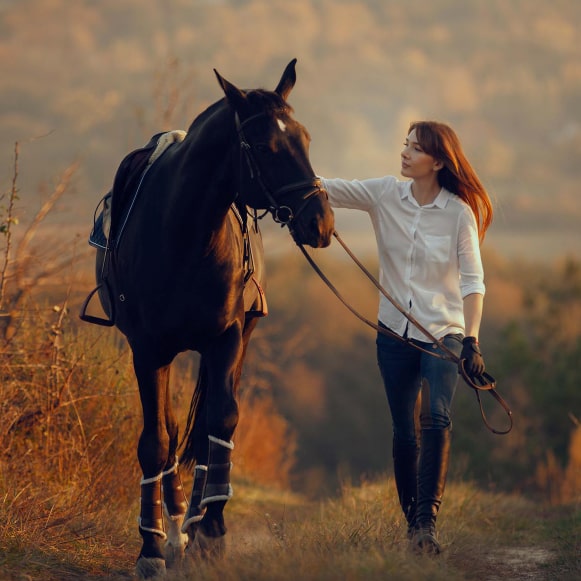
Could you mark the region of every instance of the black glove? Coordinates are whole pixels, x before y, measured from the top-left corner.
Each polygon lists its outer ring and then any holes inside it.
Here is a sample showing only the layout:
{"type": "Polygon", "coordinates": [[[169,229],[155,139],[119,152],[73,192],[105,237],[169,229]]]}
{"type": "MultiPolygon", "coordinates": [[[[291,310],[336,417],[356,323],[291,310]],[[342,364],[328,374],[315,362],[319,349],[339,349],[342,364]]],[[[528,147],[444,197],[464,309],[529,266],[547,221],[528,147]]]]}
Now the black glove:
{"type": "Polygon", "coordinates": [[[471,335],[462,339],[463,348],[459,359],[464,361],[464,369],[469,376],[476,377],[480,375],[484,372],[485,368],[484,362],[477,339],[471,335]]]}

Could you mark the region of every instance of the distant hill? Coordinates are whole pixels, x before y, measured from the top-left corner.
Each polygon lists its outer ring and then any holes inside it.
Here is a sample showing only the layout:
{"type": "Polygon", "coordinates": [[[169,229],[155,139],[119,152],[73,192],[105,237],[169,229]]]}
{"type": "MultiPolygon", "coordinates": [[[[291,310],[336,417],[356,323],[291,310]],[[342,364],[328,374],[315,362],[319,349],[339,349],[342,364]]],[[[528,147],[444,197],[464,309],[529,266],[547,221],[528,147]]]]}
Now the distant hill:
{"type": "MultiPolygon", "coordinates": [[[[473,0],[368,0],[335,2],[330,0],[214,0],[118,1],[6,0],[0,3],[0,192],[10,187],[13,141],[21,142],[21,204],[35,203],[39,181],[49,180],[77,157],[83,161],[76,194],[62,220],[74,224],[89,220],[98,197],[108,187],[121,156],[159,130],[187,126],[198,112],[221,97],[212,68],[242,87],[274,87],[287,61],[298,56],[298,81],[290,101],[313,137],[311,156],[316,171],[325,176],[361,177],[398,172],[399,149],[410,119],[435,118],[450,122],[457,129],[469,156],[497,201],[497,219],[489,240],[501,252],[538,257],[581,253],[579,185],[581,146],[581,46],[578,40],[581,6],[577,0],[473,0]]],[[[340,224],[363,247],[371,244],[365,220],[340,215],[340,224]]]]}

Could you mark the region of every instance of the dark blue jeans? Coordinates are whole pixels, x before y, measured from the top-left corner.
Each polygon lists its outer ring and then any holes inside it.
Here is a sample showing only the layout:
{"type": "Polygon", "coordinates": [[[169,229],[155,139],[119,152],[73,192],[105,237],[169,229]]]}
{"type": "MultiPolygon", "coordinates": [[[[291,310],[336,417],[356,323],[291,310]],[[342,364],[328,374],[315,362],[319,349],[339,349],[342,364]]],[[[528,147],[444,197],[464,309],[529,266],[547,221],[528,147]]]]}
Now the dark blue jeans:
{"type": "MultiPolygon", "coordinates": [[[[412,444],[416,442],[418,427],[422,429],[443,429],[451,427],[451,407],[458,380],[458,369],[456,363],[432,356],[386,335],[378,333],[376,342],[378,363],[383,380],[392,416],[394,439],[398,444],[412,444]],[[415,422],[415,408],[421,391],[421,405],[419,417],[419,427],[415,422]]],[[[462,348],[462,334],[446,335],[442,340],[444,345],[459,356],[462,348]]],[[[437,353],[442,351],[433,344],[411,340],[425,349],[437,353]]]]}

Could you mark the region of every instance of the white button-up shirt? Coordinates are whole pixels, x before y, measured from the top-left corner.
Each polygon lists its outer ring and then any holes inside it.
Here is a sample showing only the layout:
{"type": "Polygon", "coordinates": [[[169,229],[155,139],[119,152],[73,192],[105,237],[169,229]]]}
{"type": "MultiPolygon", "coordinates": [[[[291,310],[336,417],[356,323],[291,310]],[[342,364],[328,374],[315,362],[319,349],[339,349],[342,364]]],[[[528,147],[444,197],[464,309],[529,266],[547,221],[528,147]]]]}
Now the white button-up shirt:
{"type": "MultiPolygon", "coordinates": [[[[379,255],[379,281],[396,302],[438,339],[450,333],[464,333],[463,297],[473,293],[485,294],[485,289],[476,220],[471,208],[457,196],[443,188],[431,204],[420,206],[412,195],[410,181],[401,181],[392,176],[363,180],[323,179],[323,184],[328,192],[331,205],[337,208],[359,209],[369,214],[375,233],[379,255]]],[[[408,337],[424,341],[430,340],[417,329],[380,293],[379,320],[402,337],[407,332],[408,337]]]]}

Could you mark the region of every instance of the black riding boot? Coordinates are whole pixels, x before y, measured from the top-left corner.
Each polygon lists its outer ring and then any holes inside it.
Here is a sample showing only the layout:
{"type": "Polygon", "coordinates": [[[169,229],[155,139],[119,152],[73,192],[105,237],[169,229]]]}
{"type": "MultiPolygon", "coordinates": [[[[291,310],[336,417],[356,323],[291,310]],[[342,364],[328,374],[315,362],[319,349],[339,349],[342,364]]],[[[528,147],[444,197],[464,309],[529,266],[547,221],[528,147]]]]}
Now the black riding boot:
{"type": "Polygon", "coordinates": [[[439,553],[441,548],[436,538],[436,520],[444,492],[449,460],[451,437],[450,429],[426,429],[421,431],[421,441],[418,482],[418,497],[416,515],[416,523],[417,531],[412,540],[413,548],[421,552],[434,553],[439,553]]]}
{"type": "Polygon", "coordinates": [[[408,525],[408,538],[411,538],[415,529],[416,521],[417,493],[418,463],[418,444],[398,443],[394,438],[392,451],[395,481],[400,504],[408,525]]]}

